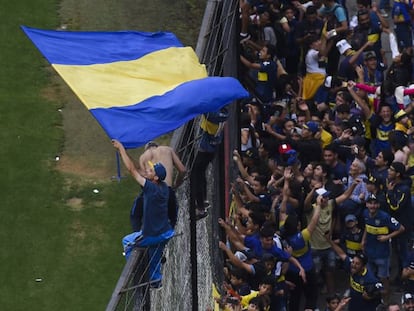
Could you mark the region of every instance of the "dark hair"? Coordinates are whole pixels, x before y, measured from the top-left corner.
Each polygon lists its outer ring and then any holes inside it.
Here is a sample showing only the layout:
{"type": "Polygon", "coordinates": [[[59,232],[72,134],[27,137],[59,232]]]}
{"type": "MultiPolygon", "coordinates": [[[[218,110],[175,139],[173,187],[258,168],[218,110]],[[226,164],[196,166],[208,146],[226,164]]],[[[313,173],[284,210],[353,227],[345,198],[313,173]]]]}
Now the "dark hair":
{"type": "Polygon", "coordinates": [[[231,275],[238,279],[244,280],[244,281],[248,279],[248,277],[247,273],[244,269],[235,267],[232,267],[234,268],[230,270],[231,275]]]}
{"type": "Polygon", "coordinates": [[[266,44],[267,49],[268,51],[267,50],[268,56],[269,54],[272,59],[276,56],[276,53],[277,51],[275,46],[271,44],[266,44]]]}
{"type": "Polygon", "coordinates": [[[265,215],[263,212],[255,211],[251,211],[249,214],[249,216],[251,219],[254,225],[258,225],[259,228],[263,226],[263,225],[266,220],[265,215]]]}
{"type": "Polygon", "coordinates": [[[329,303],[333,300],[340,300],[340,298],[338,294],[332,294],[334,295],[327,296],[326,301],[328,303],[329,303]]]}
{"type": "Polygon", "coordinates": [[[319,40],[320,40],[320,36],[319,36],[316,34],[311,34],[306,40],[305,44],[308,46],[309,46],[313,43],[319,40]]]}
{"type": "Polygon", "coordinates": [[[348,90],[345,89],[340,91],[336,94],[342,97],[347,104],[351,103],[353,99],[351,94],[350,94],[348,90]],[[339,93],[341,94],[338,94],[339,93]]]}
{"type": "Polygon", "coordinates": [[[362,15],[366,15],[370,13],[369,12],[367,9],[360,9],[362,10],[358,10],[357,15],[358,17],[362,15]]]}
{"type": "Polygon", "coordinates": [[[331,144],[326,145],[323,150],[324,150],[330,151],[336,154],[338,153],[338,151],[336,145],[335,145],[331,143],[331,144]]]}
{"type": "Polygon", "coordinates": [[[269,226],[265,226],[261,228],[260,233],[260,237],[266,238],[269,237],[273,237],[275,232],[274,228],[273,228],[269,226]]]}
{"type": "Polygon", "coordinates": [[[322,170],[322,172],[328,174],[329,172],[329,166],[325,163],[321,162],[317,162],[319,163],[316,163],[315,167],[318,166],[320,166],[322,170]]]}
{"type": "Polygon", "coordinates": [[[389,133],[388,138],[389,142],[391,146],[394,150],[402,150],[404,146],[406,146],[408,139],[407,135],[401,131],[398,131],[394,130],[389,133]]]}
{"type": "Polygon", "coordinates": [[[314,14],[317,14],[317,8],[315,6],[311,5],[312,6],[307,7],[306,11],[305,15],[306,13],[306,16],[314,14]]]}
{"type": "Polygon", "coordinates": [[[253,304],[257,307],[259,311],[263,311],[264,309],[264,303],[262,297],[258,296],[256,296],[249,300],[248,304],[253,304]]]}
{"type": "Polygon", "coordinates": [[[388,167],[394,160],[394,155],[392,151],[390,150],[392,149],[384,149],[380,151],[382,153],[384,160],[385,162],[386,160],[388,167]]]}
{"type": "Polygon", "coordinates": [[[297,216],[293,214],[292,215],[288,215],[283,226],[283,233],[284,237],[288,237],[297,233],[297,228],[299,221],[297,216]]]}
{"type": "Polygon", "coordinates": [[[346,104],[340,104],[340,105],[336,107],[336,112],[339,113],[348,113],[349,115],[350,111],[350,107],[349,105],[345,103],[346,104]]]}
{"type": "Polygon", "coordinates": [[[276,283],[275,277],[272,275],[267,275],[265,276],[264,276],[260,282],[260,284],[262,284],[271,285],[273,289],[275,287],[276,283]]]}
{"type": "Polygon", "coordinates": [[[266,188],[268,181],[268,177],[261,175],[254,177],[254,180],[259,182],[261,186],[265,186],[266,188]]]}
{"type": "Polygon", "coordinates": [[[355,258],[357,258],[362,261],[363,264],[366,265],[368,261],[368,259],[365,254],[361,252],[357,252],[354,257],[355,258]]]}

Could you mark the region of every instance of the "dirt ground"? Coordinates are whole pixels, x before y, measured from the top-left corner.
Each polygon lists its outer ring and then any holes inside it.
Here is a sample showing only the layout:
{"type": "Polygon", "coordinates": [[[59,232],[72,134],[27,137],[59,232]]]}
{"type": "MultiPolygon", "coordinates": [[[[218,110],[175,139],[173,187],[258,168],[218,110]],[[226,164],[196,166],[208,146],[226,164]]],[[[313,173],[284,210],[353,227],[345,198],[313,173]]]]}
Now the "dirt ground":
{"type": "MultiPolygon", "coordinates": [[[[69,30],[122,30],[157,31],[161,30],[174,32],[185,45],[195,46],[205,6],[206,0],[182,0],[178,1],[150,0],[62,0],[58,8],[61,23],[60,27],[69,30]]],[[[57,74],[51,70],[52,83],[48,89],[43,92],[45,96],[62,103],[61,111],[63,120],[64,142],[59,158],[58,169],[70,176],[83,179],[97,179],[101,182],[108,181],[116,174],[116,155],[109,139],[97,122],[69,88],[57,74]]],[[[131,151],[131,155],[139,155],[140,149],[131,151]]]]}

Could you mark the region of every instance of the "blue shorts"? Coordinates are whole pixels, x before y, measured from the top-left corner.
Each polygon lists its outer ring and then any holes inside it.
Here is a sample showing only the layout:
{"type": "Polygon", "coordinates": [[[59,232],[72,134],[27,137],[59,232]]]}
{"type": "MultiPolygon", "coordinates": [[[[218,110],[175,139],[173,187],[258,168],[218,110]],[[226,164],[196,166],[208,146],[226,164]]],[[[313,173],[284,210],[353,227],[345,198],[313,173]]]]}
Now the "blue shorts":
{"type": "Polygon", "coordinates": [[[381,279],[390,277],[390,259],[388,258],[376,258],[378,259],[368,260],[368,264],[371,271],[375,272],[376,276],[381,279]]]}

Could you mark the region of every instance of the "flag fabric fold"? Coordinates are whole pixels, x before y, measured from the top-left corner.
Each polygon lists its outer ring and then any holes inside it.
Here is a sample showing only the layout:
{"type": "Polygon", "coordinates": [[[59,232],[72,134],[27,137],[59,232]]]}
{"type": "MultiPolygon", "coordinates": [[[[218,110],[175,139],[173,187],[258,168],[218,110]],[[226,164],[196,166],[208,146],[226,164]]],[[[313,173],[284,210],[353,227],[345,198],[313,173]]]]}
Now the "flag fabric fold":
{"type": "Polygon", "coordinates": [[[138,147],[159,136],[175,129],[200,114],[215,111],[237,99],[249,96],[237,79],[229,77],[208,77],[205,66],[199,63],[197,55],[190,47],[184,47],[174,34],[167,32],[158,32],[154,33],[131,31],[107,32],[80,32],[43,30],[22,26],[22,29],[53,67],[71,88],[93,115],[111,139],[119,139],[127,149],[138,147]]]}

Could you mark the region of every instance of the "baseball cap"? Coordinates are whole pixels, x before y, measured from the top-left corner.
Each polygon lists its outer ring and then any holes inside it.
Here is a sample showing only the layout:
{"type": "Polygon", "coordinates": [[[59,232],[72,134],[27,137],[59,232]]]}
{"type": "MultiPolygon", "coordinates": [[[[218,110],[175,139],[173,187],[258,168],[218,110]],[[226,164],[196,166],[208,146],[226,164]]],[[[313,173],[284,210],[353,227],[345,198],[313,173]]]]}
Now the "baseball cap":
{"type": "Polygon", "coordinates": [[[302,129],[299,127],[295,127],[291,129],[291,135],[295,134],[302,135],[302,129]]]}
{"type": "Polygon", "coordinates": [[[316,122],[312,121],[309,121],[303,125],[303,128],[310,130],[314,135],[319,130],[319,126],[316,122]]]}
{"type": "Polygon", "coordinates": [[[259,158],[259,154],[257,148],[252,147],[248,149],[241,155],[247,156],[245,157],[252,159],[254,159],[255,160],[259,158]]]}
{"type": "Polygon", "coordinates": [[[378,181],[374,176],[370,175],[368,176],[370,177],[364,178],[363,177],[363,182],[371,184],[378,185],[378,181]]]}
{"type": "Polygon", "coordinates": [[[401,177],[405,174],[405,168],[404,164],[403,164],[400,162],[394,162],[389,166],[394,170],[396,171],[394,172],[400,173],[401,177]]]}
{"type": "Polygon", "coordinates": [[[394,116],[395,120],[398,121],[402,119],[403,117],[407,116],[407,113],[403,110],[402,109],[398,111],[394,116]]]}
{"type": "Polygon", "coordinates": [[[377,58],[375,52],[373,51],[369,51],[367,52],[366,52],[364,56],[364,60],[368,60],[373,58],[377,58]]]}
{"type": "Polygon", "coordinates": [[[356,216],[352,214],[348,214],[345,218],[345,223],[349,222],[350,221],[357,221],[357,217],[356,216]]]}
{"type": "Polygon", "coordinates": [[[245,255],[246,259],[246,260],[250,260],[254,258],[258,258],[257,257],[256,253],[252,250],[251,249],[247,249],[240,252],[243,252],[241,253],[245,255]]]}
{"type": "Polygon", "coordinates": [[[297,159],[297,154],[296,150],[292,149],[288,151],[284,154],[288,155],[289,158],[287,160],[287,165],[290,166],[291,166],[297,163],[298,157],[297,159]]]}
{"type": "Polygon", "coordinates": [[[378,200],[375,194],[370,194],[366,200],[366,202],[373,201],[378,201],[378,200]]]}
{"type": "Polygon", "coordinates": [[[366,256],[361,252],[357,252],[354,257],[356,257],[360,259],[363,263],[365,265],[367,264],[368,260],[366,256]]]}
{"type": "Polygon", "coordinates": [[[316,192],[317,194],[322,196],[323,197],[330,197],[328,196],[332,193],[331,192],[326,190],[325,188],[320,188],[316,190],[316,192]]]}
{"type": "Polygon", "coordinates": [[[414,295],[410,293],[404,293],[402,296],[401,300],[402,304],[406,303],[410,300],[413,300],[414,299],[414,295]]]}
{"type": "Polygon", "coordinates": [[[344,39],[342,40],[340,40],[336,45],[337,48],[340,53],[340,54],[344,54],[347,50],[352,48],[350,44],[344,39]]]}
{"type": "Polygon", "coordinates": [[[291,150],[292,150],[292,147],[288,144],[283,143],[285,144],[281,144],[278,149],[280,155],[281,154],[285,154],[291,150]]]}
{"type": "Polygon", "coordinates": [[[166,170],[164,166],[159,162],[158,162],[154,164],[153,162],[149,161],[148,160],[149,165],[153,168],[154,171],[156,176],[158,176],[159,180],[162,181],[165,179],[166,175],[166,170]]]}

